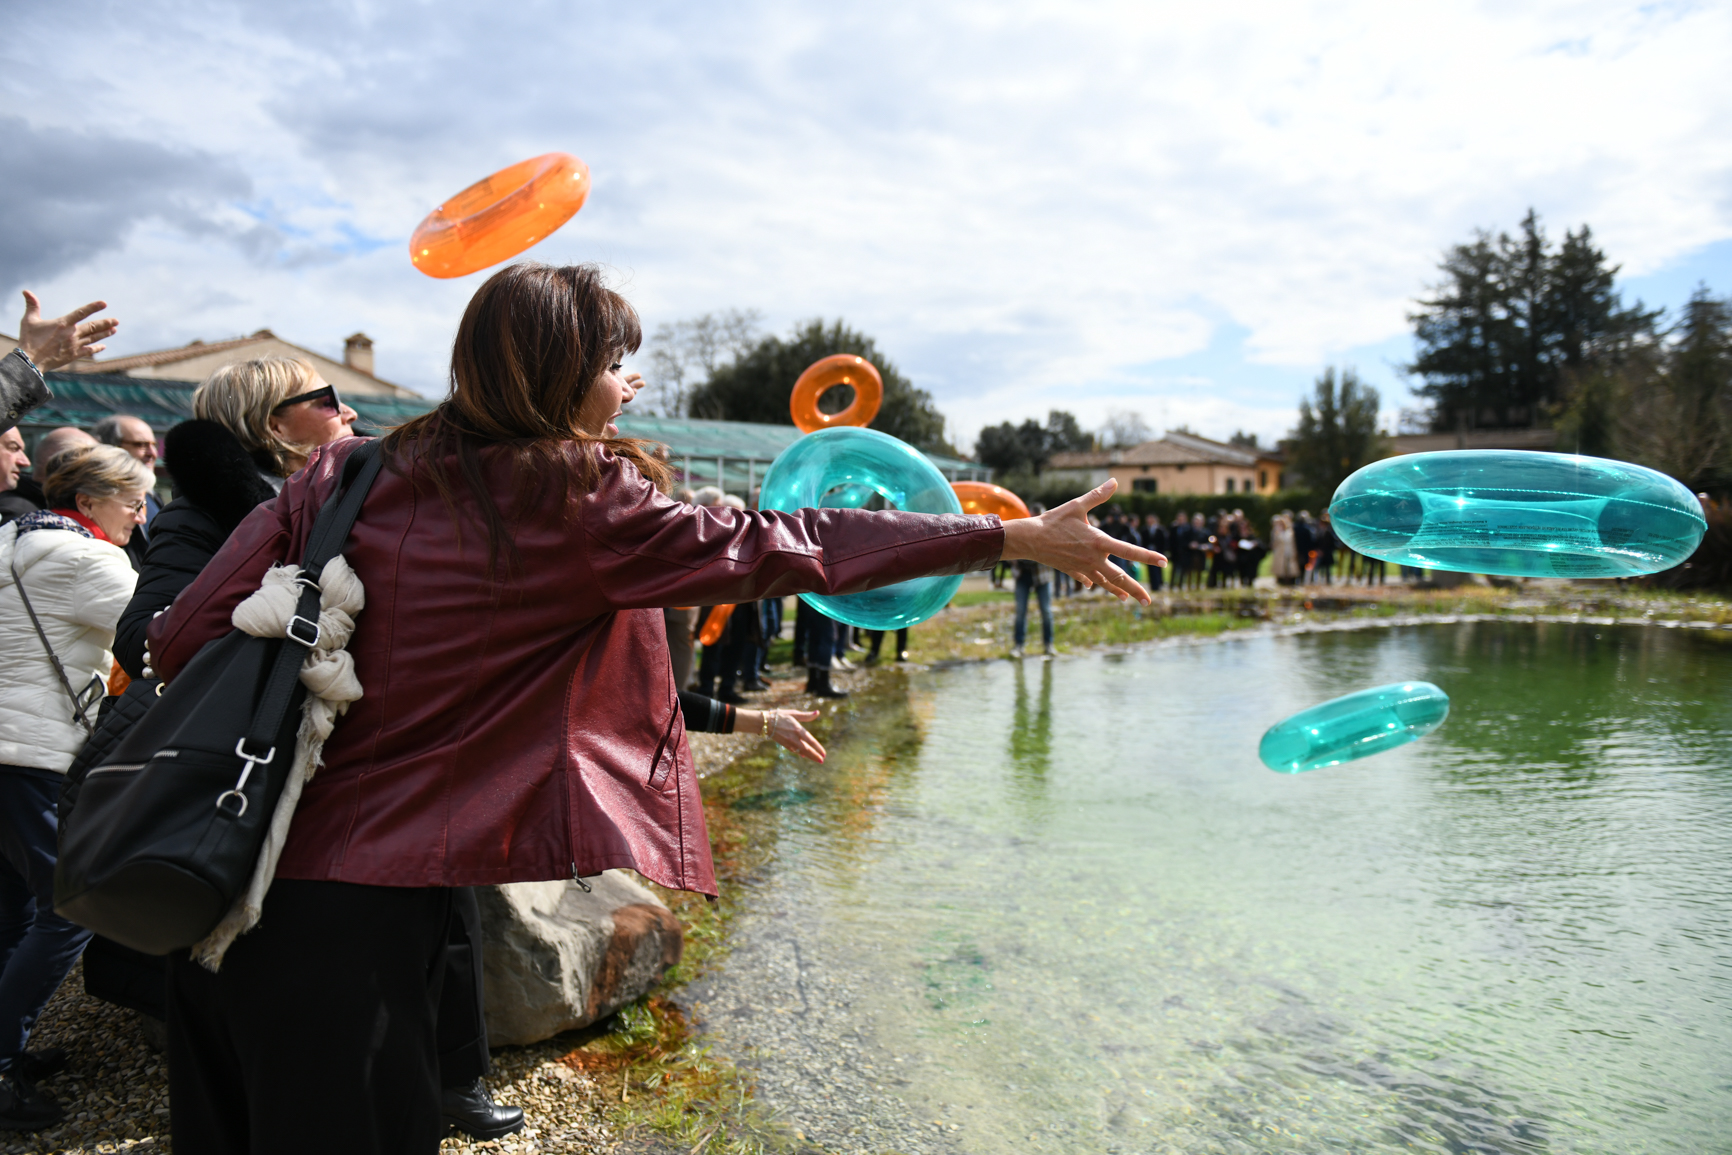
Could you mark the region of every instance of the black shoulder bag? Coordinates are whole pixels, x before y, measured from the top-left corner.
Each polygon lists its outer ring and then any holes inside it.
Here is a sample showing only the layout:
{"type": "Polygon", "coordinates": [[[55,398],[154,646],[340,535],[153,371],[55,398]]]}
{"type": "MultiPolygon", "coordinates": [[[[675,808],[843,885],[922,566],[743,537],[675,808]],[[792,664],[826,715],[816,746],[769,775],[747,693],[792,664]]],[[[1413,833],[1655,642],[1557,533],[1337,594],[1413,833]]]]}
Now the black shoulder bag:
{"type": "Polygon", "coordinates": [[[345,463],[342,482],[318,514],[301,563],[300,596],[285,638],[258,638],[237,630],[204,646],[111,749],[75,762],[62,795],[59,857],[55,869],[55,911],[63,917],[143,953],[158,955],[193,945],[211,933],[250,881],[294,755],[305,690],[298,679],[305,657],[318,640],[319,580],[326,563],[340,552],[383,461],[377,440],[356,449],[345,463]]]}

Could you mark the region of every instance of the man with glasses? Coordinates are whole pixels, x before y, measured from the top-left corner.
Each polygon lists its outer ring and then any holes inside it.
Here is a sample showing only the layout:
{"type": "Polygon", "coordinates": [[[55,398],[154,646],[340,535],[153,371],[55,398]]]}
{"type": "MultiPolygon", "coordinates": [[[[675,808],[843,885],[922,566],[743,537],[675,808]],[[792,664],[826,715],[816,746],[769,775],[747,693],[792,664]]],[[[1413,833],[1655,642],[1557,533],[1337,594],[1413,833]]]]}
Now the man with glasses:
{"type": "MultiPolygon", "coordinates": [[[[104,444],[120,447],[146,466],[154,469],[158,458],[156,436],[148,424],[134,415],[115,414],[98,421],[91,429],[91,435],[104,444]]],[[[134,532],[125,548],[136,569],[141,568],[148,541],[150,524],[162,507],[154,491],[145,494],[145,521],[134,532]]]]}

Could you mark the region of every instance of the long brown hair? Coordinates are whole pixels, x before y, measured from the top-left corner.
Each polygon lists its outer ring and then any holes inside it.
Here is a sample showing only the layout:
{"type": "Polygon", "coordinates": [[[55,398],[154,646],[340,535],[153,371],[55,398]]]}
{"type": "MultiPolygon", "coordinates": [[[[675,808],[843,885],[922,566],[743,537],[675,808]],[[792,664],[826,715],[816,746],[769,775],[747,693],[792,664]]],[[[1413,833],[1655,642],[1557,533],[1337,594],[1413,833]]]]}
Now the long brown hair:
{"type": "Polygon", "coordinates": [[[444,461],[453,458],[490,539],[489,577],[504,553],[512,569],[519,559],[508,524],[553,492],[570,515],[572,497],[591,491],[599,479],[599,444],[632,463],[654,485],[666,489],[668,469],[650,453],[651,443],[625,438],[598,438],[578,428],[578,414],[590,390],[616,359],[639,349],[642,331],[633,306],[603,283],[601,271],[593,265],[554,266],[522,262],[499,271],[478,288],[462,318],[452,349],[450,395],[434,410],[392,431],[384,440],[394,471],[408,461],[410,477],[425,471],[458,524],[458,491],[444,461]],[[503,511],[486,482],[480,458],[483,447],[510,446],[513,502],[503,511]]]}

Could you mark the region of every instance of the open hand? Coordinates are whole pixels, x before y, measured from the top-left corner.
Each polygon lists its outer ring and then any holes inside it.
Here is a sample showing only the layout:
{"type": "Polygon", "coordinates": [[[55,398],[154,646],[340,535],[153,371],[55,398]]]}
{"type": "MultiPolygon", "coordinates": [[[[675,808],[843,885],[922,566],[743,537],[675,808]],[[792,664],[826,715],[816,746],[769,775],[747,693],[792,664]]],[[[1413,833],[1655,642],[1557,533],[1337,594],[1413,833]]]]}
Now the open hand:
{"type": "Polygon", "coordinates": [[[115,318],[85,319],[108,306],[104,300],[93,301],[56,319],[43,319],[39,300],[32,292],[24,290],[25,312],[20,325],[19,346],[39,369],[46,371],[62,367],[82,358],[91,357],[105,349],[105,344],[91,344],[105,339],[117,332],[118,322],[115,318]]]}
{"type": "MultiPolygon", "coordinates": [[[[811,761],[823,763],[826,757],[825,748],[800,724],[819,717],[819,711],[776,710],[768,712],[770,720],[769,736],[780,745],[799,756],[811,761]]],[[[735,732],[760,733],[765,712],[741,709],[736,711],[735,732]]]]}
{"type": "Polygon", "coordinates": [[[1113,538],[1088,523],[1088,511],[1106,501],[1117,489],[1117,481],[1110,479],[1089,493],[1037,516],[1005,522],[1004,561],[1031,560],[1068,573],[1084,588],[1103,585],[1122,601],[1134,597],[1145,605],[1153,600],[1146,588],[1108,559],[1111,555],[1156,566],[1166,566],[1165,555],[1113,538]]]}

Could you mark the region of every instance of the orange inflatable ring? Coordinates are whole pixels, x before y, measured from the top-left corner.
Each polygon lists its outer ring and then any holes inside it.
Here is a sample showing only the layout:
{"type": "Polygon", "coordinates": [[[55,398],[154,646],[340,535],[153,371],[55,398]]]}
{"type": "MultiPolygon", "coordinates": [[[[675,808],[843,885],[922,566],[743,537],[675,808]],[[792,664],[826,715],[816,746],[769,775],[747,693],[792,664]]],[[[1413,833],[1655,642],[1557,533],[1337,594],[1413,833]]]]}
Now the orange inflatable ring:
{"type": "Polygon", "coordinates": [[[821,359],[808,367],[796,381],[790,400],[792,422],[804,433],[836,426],[867,426],[879,412],[883,397],[883,382],[878,370],[866,359],[850,354],[836,354],[821,359]],[[838,414],[825,414],[818,409],[818,399],[829,389],[842,384],[851,385],[855,391],[854,401],[838,414]]]}
{"type": "Polygon", "coordinates": [[[556,152],[526,160],[495,173],[448,199],[421,222],[410,239],[411,262],[422,272],[436,278],[460,277],[509,259],[553,233],[584,205],[590,186],[589,170],[581,158],[556,152]]]}
{"type": "Polygon", "coordinates": [[[1031,512],[1023,501],[1014,493],[999,486],[983,482],[956,481],[951,486],[960,502],[964,513],[975,515],[997,515],[1002,521],[1031,517],[1031,512]]]}
{"type": "Polygon", "coordinates": [[[698,638],[699,643],[707,647],[716,644],[736,607],[734,604],[722,604],[713,607],[701,629],[698,638]]]}

